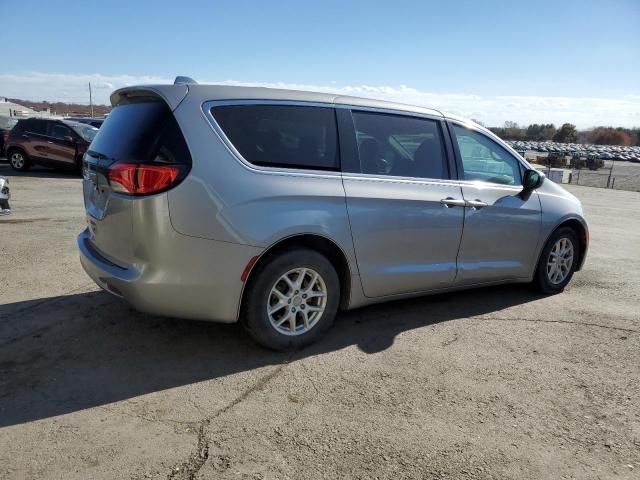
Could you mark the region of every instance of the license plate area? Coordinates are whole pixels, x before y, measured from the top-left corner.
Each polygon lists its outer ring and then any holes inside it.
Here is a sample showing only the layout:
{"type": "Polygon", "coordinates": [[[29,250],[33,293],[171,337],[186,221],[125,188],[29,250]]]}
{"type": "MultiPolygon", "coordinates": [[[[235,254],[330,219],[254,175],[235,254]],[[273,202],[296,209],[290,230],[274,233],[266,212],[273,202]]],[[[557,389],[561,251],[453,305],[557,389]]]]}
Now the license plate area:
{"type": "Polygon", "coordinates": [[[88,214],[95,219],[101,220],[105,217],[110,196],[110,188],[108,184],[108,180],[100,170],[100,160],[87,154],[84,158],[83,165],[83,188],[85,207],[88,214]]]}

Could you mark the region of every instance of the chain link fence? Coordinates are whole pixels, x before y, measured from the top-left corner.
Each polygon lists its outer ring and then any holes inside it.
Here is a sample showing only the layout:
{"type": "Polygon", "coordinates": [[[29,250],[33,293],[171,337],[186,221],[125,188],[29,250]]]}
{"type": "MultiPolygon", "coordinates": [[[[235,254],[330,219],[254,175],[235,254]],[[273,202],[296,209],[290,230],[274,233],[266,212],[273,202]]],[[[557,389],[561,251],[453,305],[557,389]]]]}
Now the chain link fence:
{"type": "Polygon", "coordinates": [[[640,192],[640,164],[627,161],[583,159],[577,159],[569,157],[560,158],[529,151],[521,153],[528,161],[540,166],[546,175],[561,183],[601,188],[607,188],[640,192]],[[553,170],[565,169],[564,175],[558,174],[556,179],[553,170]]]}
{"type": "Polygon", "coordinates": [[[604,188],[608,188],[633,191],[640,191],[640,164],[622,161],[605,161],[605,166],[599,169],[594,171],[582,169],[572,172],[572,184],[604,188]]]}

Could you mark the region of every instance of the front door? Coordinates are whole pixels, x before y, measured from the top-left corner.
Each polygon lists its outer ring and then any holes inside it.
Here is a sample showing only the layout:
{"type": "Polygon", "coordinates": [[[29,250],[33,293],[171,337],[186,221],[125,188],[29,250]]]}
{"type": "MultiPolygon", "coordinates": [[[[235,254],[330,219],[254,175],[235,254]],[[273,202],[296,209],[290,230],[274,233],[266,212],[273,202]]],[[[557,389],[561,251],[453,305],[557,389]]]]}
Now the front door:
{"type": "Polygon", "coordinates": [[[75,137],[70,128],[60,123],[54,122],[49,122],[47,134],[47,159],[61,164],[74,165],[76,154],[76,146],[75,141],[71,140],[75,137]]]}
{"type": "Polygon", "coordinates": [[[528,278],[535,267],[535,253],[541,228],[541,205],[536,191],[526,198],[521,198],[523,166],[511,153],[482,132],[451,123],[454,144],[461,162],[462,178],[460,183],[466,204],[463,236],[458,257],[458,276],[456,284],[473,284],[494,281],[528,278]]]}
{"type": "Polygon", "coordinates": [[[344,174],[343,179],[350,222],[359,270],[365,295],[372,297],[423,291],[451,286],[456,276],[456,260],[463,224],[464,209],[461,188],[456,182],[450,180],[449,167],[443,139],[441,122],[434,119],[360,111],[352,111],[359,160],[358,173],[344,174]]]}

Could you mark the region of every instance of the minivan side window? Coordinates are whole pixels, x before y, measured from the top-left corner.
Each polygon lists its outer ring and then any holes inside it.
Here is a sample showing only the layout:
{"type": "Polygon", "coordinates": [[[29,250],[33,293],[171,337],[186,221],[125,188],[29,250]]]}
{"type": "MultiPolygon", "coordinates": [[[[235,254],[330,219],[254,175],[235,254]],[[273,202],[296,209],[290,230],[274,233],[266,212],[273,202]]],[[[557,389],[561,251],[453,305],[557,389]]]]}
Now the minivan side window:
{"type": "Polygon", "coordinates": [[[462,162],[464,180],[481,181],[500,184],[520,186],[522,184],[521,177],[520,162],[504,148],[484,134],[458,125],[452,124],[462,162]]]}
{"type": "Polygon", "coordinates": [[[227,137],[244,159],[253,164],[261,166],[325,170],[339,170],[339,160],[336,119],[334,109],[329,107],[296,106],[292,105],[255,105],[228,105],[212,107],[211,113],[227,137]]]}
{"type": "Polygon", "coordinates": [[[439,122],[434,120],[391,114],[362,111],[352,111],[357,140],[362,173],[406,177],[445,179],[449,178],[447,162],[439,122]]]}

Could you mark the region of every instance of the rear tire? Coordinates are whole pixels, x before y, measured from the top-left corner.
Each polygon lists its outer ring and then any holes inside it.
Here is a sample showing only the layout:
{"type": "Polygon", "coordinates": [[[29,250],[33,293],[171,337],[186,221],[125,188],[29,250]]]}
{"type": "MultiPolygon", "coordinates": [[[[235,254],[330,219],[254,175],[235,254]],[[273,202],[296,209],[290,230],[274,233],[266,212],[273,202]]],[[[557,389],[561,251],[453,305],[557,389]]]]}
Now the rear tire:
{"type": "Polygon", "coordinates": [[[12,169],[16,171],[23,172],[29,170],[30,166],[30,161],[28,157],[25,152],[19,149],[10,149],[8,153],[8,160],[10,165],[12,169]]]}
{"type": "Polygon", "coordinates": [[[571,279],[577,267],[580,254],[580,245],[576,232],[572,229],[568,227],[562,227],[555,231],[548,240],[540,256],[534,279],[532,283],[541,292],[547,294],[554,294],[562,292],[571,279]]]}
{"type": "Polygon", "coordinates": [[[249,335],[258,343],[267,348],[278,351],[290,351],[300,349],[318,340],[333,323],[340,301],[340,282],[335,269],[327,258],[315,251],[304,248],[298,248],[274,257],[259,265],[252,274],[244,296],[242,312],[242,324],[249,335]]]}

